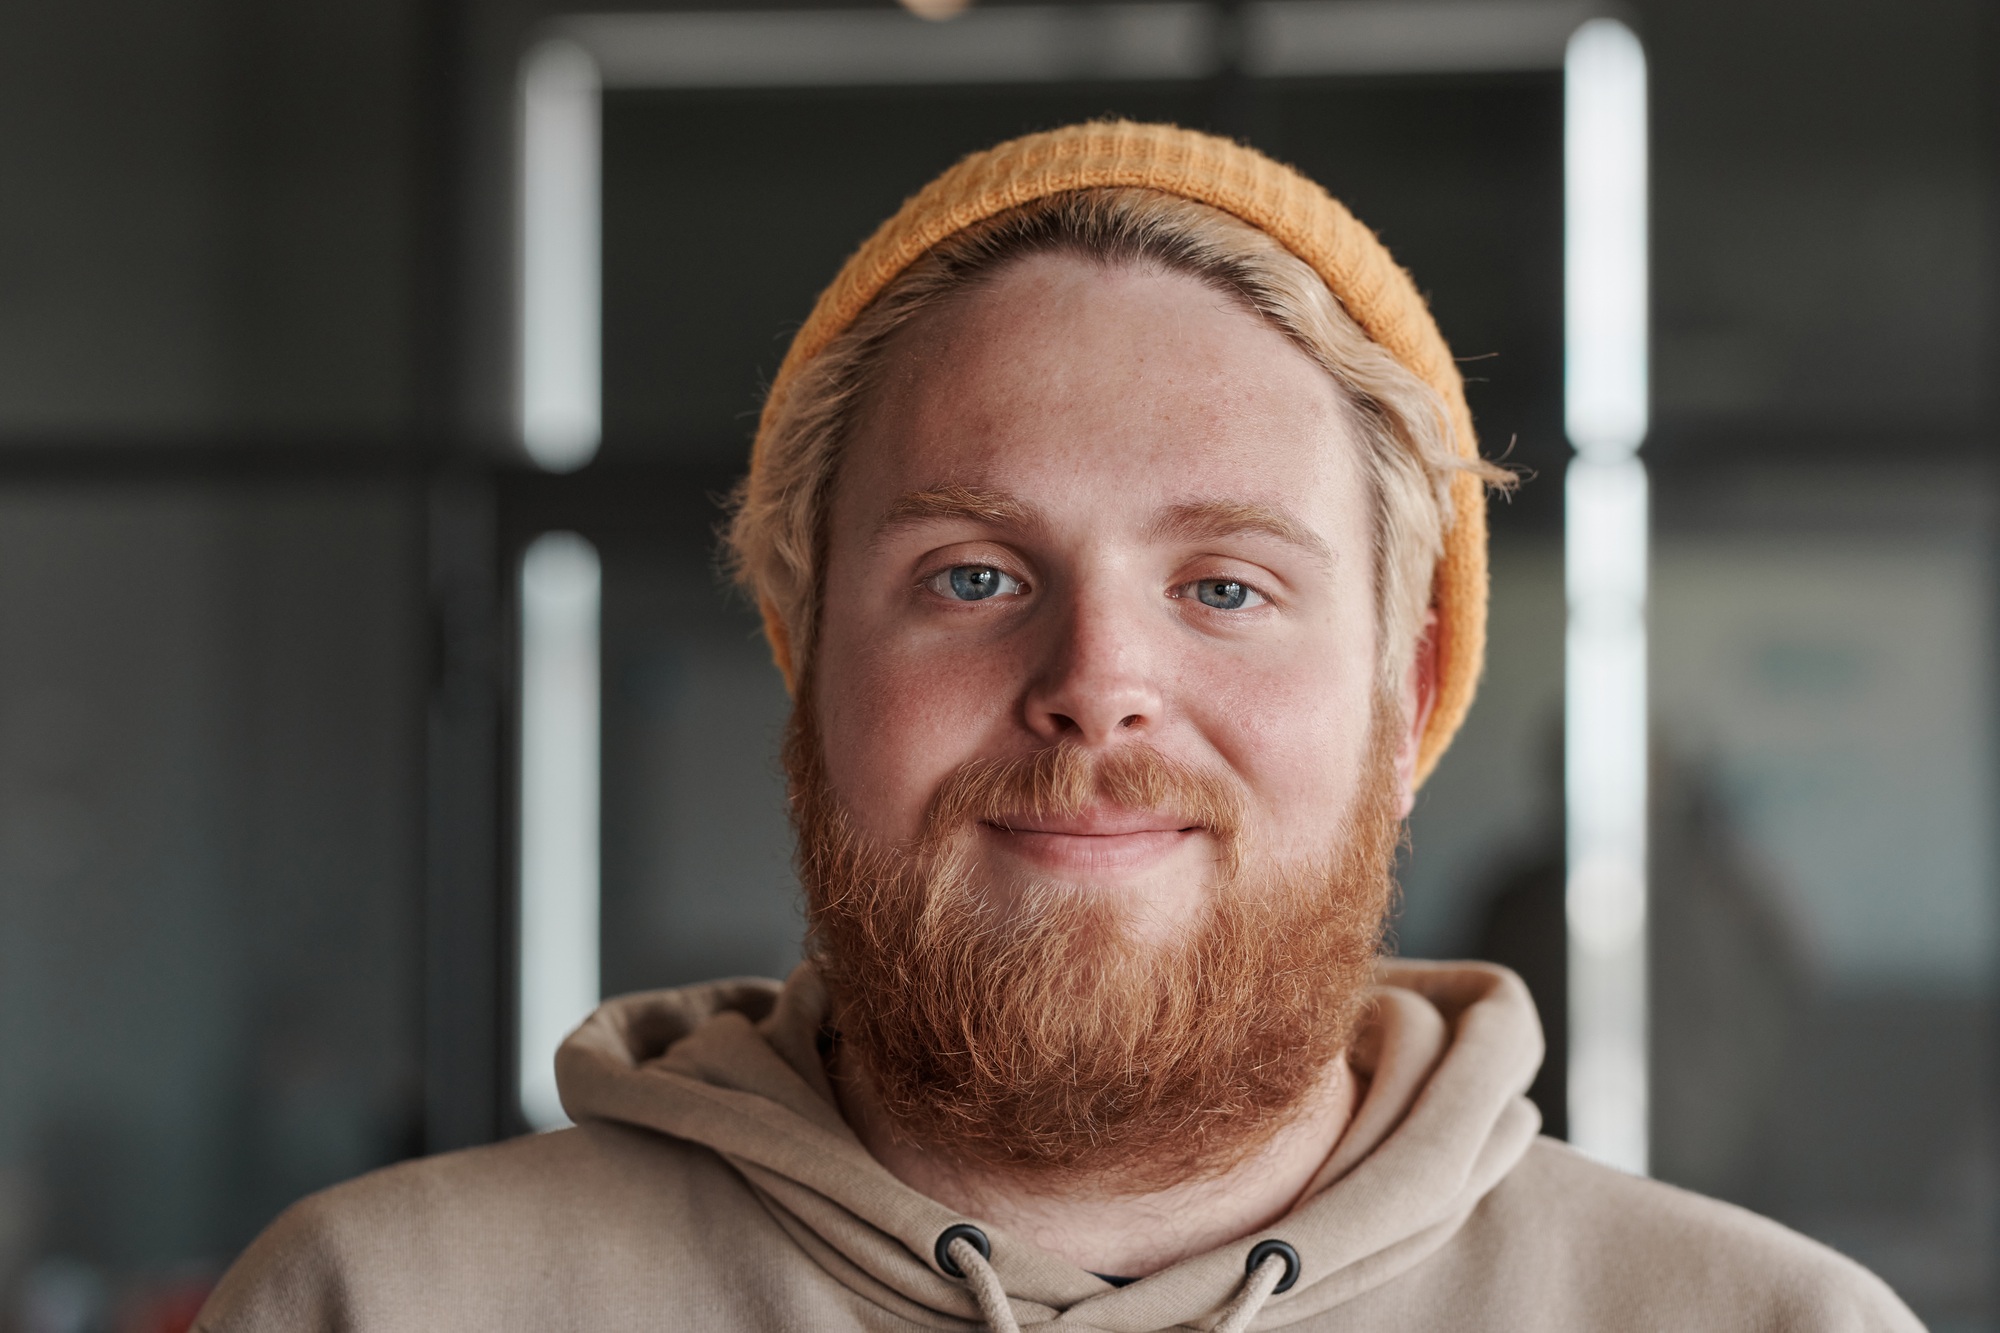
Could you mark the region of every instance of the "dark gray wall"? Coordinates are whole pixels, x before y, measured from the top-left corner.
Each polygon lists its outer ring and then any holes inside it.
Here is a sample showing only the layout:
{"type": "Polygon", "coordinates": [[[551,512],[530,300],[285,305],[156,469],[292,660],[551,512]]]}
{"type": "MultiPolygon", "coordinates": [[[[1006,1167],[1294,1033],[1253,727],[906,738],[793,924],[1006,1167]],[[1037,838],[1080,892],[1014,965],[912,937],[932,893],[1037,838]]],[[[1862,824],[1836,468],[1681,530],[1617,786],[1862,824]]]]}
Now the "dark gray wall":
{"type": "Polygon", "coordinates": [[[413,403],[411,328],[420,184],[414,174],[420,83],[414,64],[422,9],[398,0],[301,0],[276,6],[233,0],[88,0],[12,6],[0,24],[0,338],[0,434],[7,438],[199,440],[225,436],[377,438],[408,429],[413,403]]]}
{"type": "MultiPolygon", "coordinates": [[[[370,482],[311,485],[159,482],[117,487],[0,482],[0,988],[0,1183],[0,1240],[128,1269],[166,1268],[225,1252],[297,1194],[399,1155],[413,1146],[419,1076],[417,862],[419,658],[409,594],[417,528],[405,488],[370,482]]],[[[20,1255],[0,1252],[0,1282],[20,1255]]]]}
{"type": "Polygon", "coordinates": [[[1992,232],[1988,166],[1994,139],[1983,97],[1994,54],[1985,25],[1989,8],[1972,0],[1760,0],[1756,3],[1671,0],[1639,5],[1654,79],[1658,454],[1684,434],[1719,427],[1740,438],[1748,427],[1913,433],[1963,433],[1980,425],[1991,368],[1992,232]]]}

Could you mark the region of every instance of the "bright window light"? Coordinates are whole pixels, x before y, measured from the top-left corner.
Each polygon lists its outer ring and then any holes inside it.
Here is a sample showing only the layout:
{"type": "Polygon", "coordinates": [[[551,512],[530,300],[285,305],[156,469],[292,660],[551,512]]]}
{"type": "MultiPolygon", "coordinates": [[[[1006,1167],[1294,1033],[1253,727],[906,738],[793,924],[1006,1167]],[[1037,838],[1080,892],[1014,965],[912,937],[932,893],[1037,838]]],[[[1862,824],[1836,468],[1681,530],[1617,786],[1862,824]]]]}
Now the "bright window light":
{"type": "Polygon", "coordinates": [[[1622,456],[1636,451],[1646,432],[1648,415],[1648,292],[1646,63],[1636,36],[1616,19],[1593,19],[1577,29],[1568,46],[1565,71],[1565,196],[1566,428],[1572,444],[1583,457],[1622,456]]]}
{"type": "Polygon", "coordinates": [[[570,40],[550,40],[534,48],[523,64],[521,103],[519,330],[519,428],[523,446],[535,462],[549,471],[570,471],[587,463],[597,450],[601,431],[600,307],[601,279],[600,175],[601,167],[600,91],[597,64],[582,46],[570,40]]]}
{"type": "Polygon", "coordinates": [[[597,551],[574,532],[545,533],[530,546],[522,562],[520,581],[521,666],[518,1083],[522,1114],[538,1130],[567,1124],[557,1093],[552,1057],[564,1037],[591,1012],[600,999],[599,791],[601,570],[597,551]]]}
{"type": "Polygon", "coordinates": [[[1568,46],[1565,85],[1565,403],[1568,434],[1577,453],[1566,480],[1565,567],[1569,614],[1566,648],[1566,777],[1570,1025],[1568,1102],[1571,1142],[1613,1166],[1644,1174],[1648,1160],[1646,591],[1649,530],[1647,477],[1637,454],[1648,422],[1648,316],[1646,67],[1643,51],[1631,31],[1613,19],[1593,19],[1577,29],[1568,46]]]}

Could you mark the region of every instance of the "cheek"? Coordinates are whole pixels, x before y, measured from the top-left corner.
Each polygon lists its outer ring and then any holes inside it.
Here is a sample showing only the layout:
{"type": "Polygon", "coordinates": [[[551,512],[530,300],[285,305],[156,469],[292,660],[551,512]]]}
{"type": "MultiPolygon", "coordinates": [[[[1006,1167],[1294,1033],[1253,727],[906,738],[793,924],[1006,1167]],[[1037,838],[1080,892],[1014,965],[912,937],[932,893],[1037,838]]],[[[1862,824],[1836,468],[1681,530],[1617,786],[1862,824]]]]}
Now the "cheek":
{"type": "Polygon", "coordinates": [[[1367,758],[1373,699],[1373,665],[1370,653],[1323,648],[1292,655],[1267,654],[1240,664],[1227,681],[1215,679],[1203,696],[1213,703],[1202,710],[1208,738],[1249,789],[1275,853],[1288,857],[1318,852],[1358,790],[1367,758]]]}
{"type": "Polygon", "coordinates": [[[1005,733],[1015,695],[1013,671],[1005,653],[937,651],[879,636],[851,632],[828,637],[816,666],[815,688],[826,772],[836,794],[866,833],[882,839],[905,839],[921,833],[925,809],[945,777],[967,761],[994,752],[996,738],[1005,733]]]}

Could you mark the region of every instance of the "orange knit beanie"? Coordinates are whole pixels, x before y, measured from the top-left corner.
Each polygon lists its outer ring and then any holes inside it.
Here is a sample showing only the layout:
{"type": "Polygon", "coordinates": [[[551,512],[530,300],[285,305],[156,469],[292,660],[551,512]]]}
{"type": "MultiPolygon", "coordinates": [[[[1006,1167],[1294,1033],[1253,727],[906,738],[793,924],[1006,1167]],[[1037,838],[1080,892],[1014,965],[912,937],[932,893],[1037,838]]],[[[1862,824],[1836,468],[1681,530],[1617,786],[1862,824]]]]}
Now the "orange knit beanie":
{"type": "MultiPolygon", "coordinates": [[[[1164,125],[1105,120],[1029,135],[966,157],[911,198],[850,257],[795,336],[770,389],[752,452],[747,490],[757,493],[769,435],[793,380],[906,268],[940,240],[1008,209],[1062,192],[1099,187],[1145,187],[1205,204],[1235,216],[1270,235],[1313,268],[1363,331],[1436,392],[1448,408],[1457,450],[1466,460],[1478,457],[1476,439],[1457,366],[1420,293],[1372,232],[1320,186],[1260,153],[1221,138],[1164,125]]],[[[1437,617],[1438,693],[1419,751],[1417,779],[1427,777],[1463,721],[1473,698],[1483,661],[1488,590],[1485,497],[1479,475],[1461,470],[1450,483],[1454,515],[1433,579],[1432,605],[1437,617]]],[[[792,658],[786,627],[768,600],[760,607],[777,664],[791,684],[792,658]]]]}

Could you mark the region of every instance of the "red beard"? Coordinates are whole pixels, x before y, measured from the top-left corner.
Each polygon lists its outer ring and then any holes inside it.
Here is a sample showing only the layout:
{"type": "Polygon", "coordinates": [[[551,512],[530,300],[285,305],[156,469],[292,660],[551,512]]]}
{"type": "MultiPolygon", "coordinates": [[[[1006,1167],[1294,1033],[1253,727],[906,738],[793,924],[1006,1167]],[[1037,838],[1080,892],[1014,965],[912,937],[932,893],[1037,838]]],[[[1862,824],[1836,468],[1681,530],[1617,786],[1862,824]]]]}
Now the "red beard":
{"type": "Polygon", "coordinates": [[[931,804],[927,833],[913,844],[881,845],[861,836],[826,783],[809,704],[800,702],[786,748],[814,957],[830,993],[834,1028],[897,1135],[962,1167],[1033,1177],[1038,1183],[1136,1194],[1221,1173],[1253,1153],[1303,1106],[1362,1019],[1391,894],[1398,834],[1389,710],[1377,704],[1375,738],[1356,802],[1312,863],[1247,866],[1241,844],[1242,802],[1227,779],[1178,764],[1141,745],[1104,755],[1062,744],[1017,761],[970,763],[945,781],[931,804]],[[1017,812],[1071,815],[1098,803],[1168,812],[1212,831],[1222,849],[1217,880],[1198,919],[1159,943],[1132,930],[1132,907],[1115,897],[1057,882],[1034,883],[1000,907],[971,860],[979,824],[1017,812]]]}

